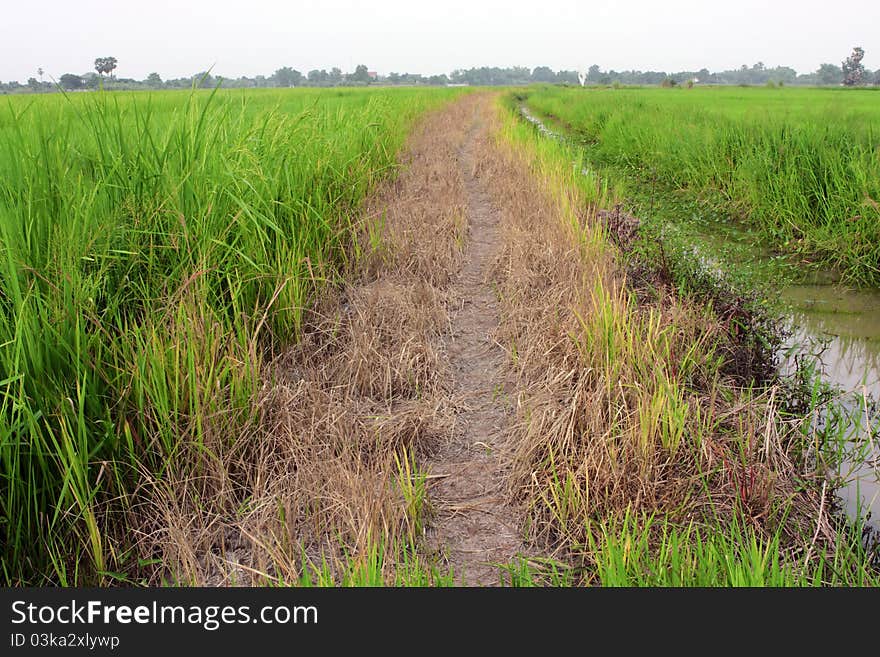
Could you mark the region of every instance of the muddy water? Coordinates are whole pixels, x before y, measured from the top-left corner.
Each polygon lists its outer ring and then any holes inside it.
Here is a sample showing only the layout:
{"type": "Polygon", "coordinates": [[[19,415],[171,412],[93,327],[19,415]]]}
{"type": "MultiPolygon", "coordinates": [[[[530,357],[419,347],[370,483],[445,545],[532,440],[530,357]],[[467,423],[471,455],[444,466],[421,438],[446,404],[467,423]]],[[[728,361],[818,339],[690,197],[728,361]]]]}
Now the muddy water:
{"type": "Polygon", "coordinates": [[[880,290],[854,290],[832,285],[795,285],[781,290],[781,300],[792,320],[792,327],[795,331],[794,340],[802,342],[807,338],[816,337],[828,340],[827,348],[820,358],[827,378],[847,390],[858,391],[863,387],[880,400],[880,290]]]}
{"type": "MultiPolygon", "coordinates": [[[[849,440],[846,451],[851,457],[843,460],[838,471],[829,473],[830,477],[841,484],[837,491],[839,502],[850,518],[867,517],[869,524],[880,533],[880,446],[870,428],[880,426],[880,413],[870,405],[870,401],[880,402],[880,289],[854,289],[828,282],[835,277],[829,272],[812,272],[811,278],[821,283],[776,285],[776,297],[769,302],[775,310],[781,313],[789,335],[779,352],[779,369],[784,374],[793,374],[797,359],[809,359],[820,370],[824,380],[842,392],[836,402],[851,419],[846,429],[849,440]]],[[[722,279],[729,267],[757,265],[758,270],[773,256],[771,251],[754,244],[753,236],[745,235],[734,225],[702,224],[695,232],[694,257],[707,271],[722,279]],[[723,260],[715,255],[724,252],[734,243],[738,248],[723,260]]]]}
{"type": "MultiPolygon", "coordinates": [[[[798,352],[813,353],[825,379],[848,393],[862,395],[880,401],[880,290],[854,290],[836,285],[792,285],[781,290],[780,304],[789,318],[792,335],[788,344],[798,352]]],[[[860,511],[871,514],[869,521],[876,528],[880,528],[880,450],[875,438],[871,438],[869,426],[877,423],[876,412],[855,397],[846,402],[846,406],[856,419],[851,426],[855,447],[864,457],[843,462],[839,475],[847,482],[837,491],[841,501],[851,518],[860,511]]],[[[793,369],[793,360],[791,356],[780,363],[784,371],[793,369]]]]}

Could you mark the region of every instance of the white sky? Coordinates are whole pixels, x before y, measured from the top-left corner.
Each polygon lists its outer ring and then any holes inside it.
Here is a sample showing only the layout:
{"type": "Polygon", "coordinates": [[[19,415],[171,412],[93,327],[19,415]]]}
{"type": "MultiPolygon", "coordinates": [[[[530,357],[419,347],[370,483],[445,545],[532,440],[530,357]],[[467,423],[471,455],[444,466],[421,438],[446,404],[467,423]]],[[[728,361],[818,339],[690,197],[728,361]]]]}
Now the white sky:
{"type": "Polygon", "coordinates": [[[427,2],[396,0],[290,0],[0,0],[0,80],[27,80],[41,65],[49,76],[90,71],[95,57],[111,55],[119,59],[118,76],[141,79],[154,70],[164,78],[183,77],[214,66],[214,73],[229,77],[267,75],[284,64],[302,71],[337,66],[348,72],[361,62],[383,74],[393,71],[432,74],[476,66],[546,65],[556,69],[584,69],[595,62],[604,69],[679,70],[722,70],[762,61],[768,66],[788,65],[803,73],[814,70],[823,62],[840,63],[856,44],[866,49],[865,66],[880,69],[880,0],[733,0],[710,2],[691,0],[633,0],[624,2],[438,0],[427,2]]]}

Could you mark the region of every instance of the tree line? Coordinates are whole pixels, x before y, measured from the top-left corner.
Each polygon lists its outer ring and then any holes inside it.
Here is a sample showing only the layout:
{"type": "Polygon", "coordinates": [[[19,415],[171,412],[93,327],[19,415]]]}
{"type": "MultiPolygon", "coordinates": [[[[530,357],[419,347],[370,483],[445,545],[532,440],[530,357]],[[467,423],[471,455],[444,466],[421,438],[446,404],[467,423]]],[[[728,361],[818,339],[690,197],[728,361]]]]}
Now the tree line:
{"type": "Polygon", "coordinates": [[[768,67],[760,61],[751,66],[743,64],[740,68],[711,73],[706,67],[696,71],[686,71],[671,73],[660,71],[602,71],[598,65],[591,66],[587,72],[586,79],[588,83],[607,85],[613,84],[658,85],[684,84],[689,81],[706,84],[735,85],[768,85],[853,86],[880,85],[880,69],[873,71],[866,69],[862,63],[865,54],[863,48],[855,47],[851,55],[838,66],[831,63],[824,63],[814,72],[799,74],[792,68],[784,66],[768,67]]]}
{"type": "MultiPolygon", "coordinates": [[[[196,87],[213,88],[219,84],[226,88],[317,87],[381,85],[429,85],[442,86],[453,84],[480,86],[505,86],[543,83],[576,85],[582,82],[579,72],[572,70],[554,70],[547,66],[529,67],[478,67],[454,70],[450,74],[428,75],[393,72],[383,77],[371,72],[365,64],[357,65],[354,71],[346,73],[337,67],[311,70],[304,73],[286,65],[267,76],[227,78],[204,71],[182,78],[164,79],[155,71],[142,80],[115,76],[118,60],[114,57],[98,57],[93,70],[83,74],[65,73],[56,80],[47,81],[42,67],[24,84],[14,81],[0,83],[0,93],[35,92],[93,90],[100,88],[117,89],[179,89],[196,87]]],[[[871,72],[861,64],[865,51],[858,46],[839,66],[825,62],[814,72],[802,74],[787,66],[766,67],[763,62],[718,72],[710,72],[707,68],[679,72],[628,70],[603,70],[595,63],[584,73],[583,82],[595,85],[655,85],[672,86],[680,84],[761,85],[810,85],[847,86],[880,85],[880,69],[871,72]]]]}

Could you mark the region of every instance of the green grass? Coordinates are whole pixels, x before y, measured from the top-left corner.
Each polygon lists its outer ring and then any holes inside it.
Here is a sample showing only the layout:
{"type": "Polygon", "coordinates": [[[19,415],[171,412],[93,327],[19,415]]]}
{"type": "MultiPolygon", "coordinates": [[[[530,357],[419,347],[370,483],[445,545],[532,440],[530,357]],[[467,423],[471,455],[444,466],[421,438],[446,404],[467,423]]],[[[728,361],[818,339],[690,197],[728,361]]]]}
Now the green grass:
{"type": "Polygon", "coordinates": [[[690,198],[708,198],[727,212],[741,215],[770,248],[838,270],[849,283],[880,285],[880,128],[880,96],[874,91],[827,89],[608,89],[544,88],[519,94],[535,114],[557,121],[582,145],[592,165],[631,172],[644,183],[666,189],[685,190],[690,198]]]}
{"type": "Polygon", "coordinates": [[[450,91],[269,90],[240,92],[208,91],[143,94],[107,93],[13,97],[0,107],[0,509],[0,579],[9,584],[99,584],[127,565],[126,511],[137,482],[145,475],[159,479],[184,440],[203,446],[202,461],[191,465],[195,477],[214,456],[203,436],[219,432],[231,442],[254,421],[253,401],[259,388],[261,363],[279,346],[296,339],[304,310],[320,287],[337,276],[352,254],[352,224],[359,202],[380,178],[394,173],[396,153],[417,115],[451,98],[450,91]]]}
{"type": "Polygon", "coordinates": [[[602,526],[599,539],[593,545],[598,579],[602,586],[724,586],[731,587],[854,586],[875,586],[880,584],[877,572],[866,565],[869,560],[861,543],[840,545],[831,559],[824,554],[816,561],[806,561],[803,556],[784,551],[779,534],[763,539],[752,531],[735,523],[727,528],[698,528],[692,525],[682,527],[650,518],[636,519],[628,513],[620,523],[602,526]]]}
{"type": "Polygon", "coordinates": [[[833,556],[801,554],[784,549],[780,535],[761,537],[751,529],[735,523],[727,527],[706,527],[673,524],[666,519],[627,512],[619,521],[608,521],[595,526],[588,550],[590,556],[588,568],[575,570],[554,563],[533,565],[522,563],[511,566],[514,586],[533,586],[537,585],[568,586],[578,583],[607,587],[758,587],[879,586],[878,571],[870,566],[870,555],[859,541],[846,542],[841,537],[833,556]]]}

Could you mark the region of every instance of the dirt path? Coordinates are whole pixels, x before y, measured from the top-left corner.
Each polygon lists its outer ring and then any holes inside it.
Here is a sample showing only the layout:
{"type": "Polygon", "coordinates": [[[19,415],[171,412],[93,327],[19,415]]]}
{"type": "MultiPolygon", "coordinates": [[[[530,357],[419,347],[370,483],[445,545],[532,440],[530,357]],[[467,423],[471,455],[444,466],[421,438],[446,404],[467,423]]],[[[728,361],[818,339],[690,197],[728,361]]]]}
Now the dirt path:
{"type": "Polygon", "coordinates": [[[491,338],[499,323],[499,305],[488,276],[500,239],[498,213],[475,174],[475,142],[487,130],[476,116],[459,157],[468,198],[468,236],[461,272],[451,286],[452,310],[452,331],[446,342],[453,379],[453,393],[461,409],[457,416],[457,429],[454,439],[443,447],[430,463],[431,496],[437,513],[429,539],[432,546],[451,568],[457,581],[470,585],[491,585],[500,583],[503,573],[496,565],[510,563],[524,549],[518,530],[518,513],[508,503],[500,454],[508,421],[504,383],[505,353],[491,338]]]}
{"type": "MultiPolygon", "coordinates": [[[[265,369],[258,428],[241,437],[209,476],[154,488],[141,554],[169,565],[151,574],[155,581],[175,580],[214,585],[302,580],[304,553],[318,569],[329,563],[333,582],[344,582],[351,566],[372,560],[378,536],[389,546],[410,545],[421,529],[421,505],[413,509],[401,491],[401,455],[414,455],[419,472],[428,469],[431,509],[423,563],[451,569],[458,584],[493,585],[503,581],[498,564],[510,564],[523,549],[519,533],[521,515],[509,504],[501,453],[510,419],[506,352],[492,341],[499,325],[499,305],[488,277],[500,248],[499,215],[486,192],[495,179],[477,177],[473,170],[491,164],[480,155],[489,130],[489,95],[470,94],[440,111],[429,114],[408,139],[399,176],[384,182],[364,203],[357,266],[344,286],[328,288],[317,307],[306,314],[300,340],[265,369]],[[246,512],[240,512],[239,493],[251,501],[246,512]],[[211,506],[188,502],[208,499],[211,506]]],[[[378,575],[393,583],[401,573],[396,553],[387,556],[378,575]]]]}

